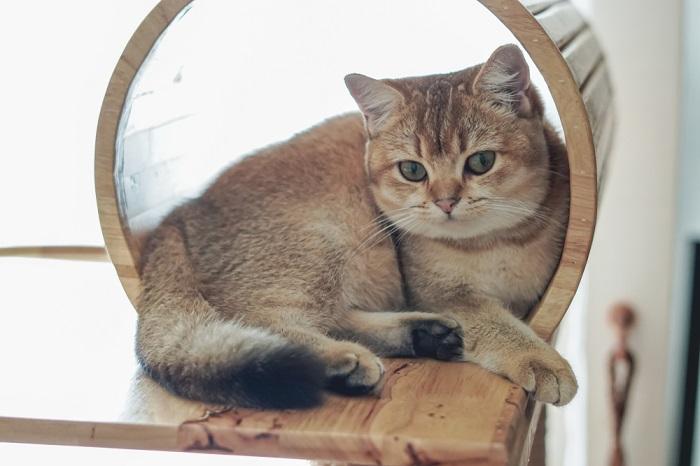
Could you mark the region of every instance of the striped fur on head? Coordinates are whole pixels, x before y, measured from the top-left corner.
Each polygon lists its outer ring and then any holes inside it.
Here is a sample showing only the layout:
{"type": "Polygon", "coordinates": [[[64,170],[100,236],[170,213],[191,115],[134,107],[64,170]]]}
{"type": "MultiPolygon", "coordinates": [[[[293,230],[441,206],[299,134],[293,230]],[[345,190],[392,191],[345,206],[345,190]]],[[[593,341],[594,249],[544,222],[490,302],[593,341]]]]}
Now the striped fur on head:
{"type": "Polygon", "coordinates": [[[349,75],[345,81],[364,114],[368,128],[367,167],[376,202],[390,220],[414,233],[434,238],[470,239],[507,232],[536,213],[547,196],[551,169],[544,132],[543,108],[536,91],[530,84],[528,66],[518,46],[506,45],[496,50],[486,63],[454,73],[392,80],[377,80],[360,75],[349,75]],[[484,174],[478,175],[467,169],[467,158],[481,151],[493,151],[496,155],[494,167],[484,174]],[[416,161],[426,168],[427,177],[418,183],[403,177],[398,167],[401,161],[416,161]],[[444,198],[456,201],[453,211],[446,214],[436,203],[444,198]]]}

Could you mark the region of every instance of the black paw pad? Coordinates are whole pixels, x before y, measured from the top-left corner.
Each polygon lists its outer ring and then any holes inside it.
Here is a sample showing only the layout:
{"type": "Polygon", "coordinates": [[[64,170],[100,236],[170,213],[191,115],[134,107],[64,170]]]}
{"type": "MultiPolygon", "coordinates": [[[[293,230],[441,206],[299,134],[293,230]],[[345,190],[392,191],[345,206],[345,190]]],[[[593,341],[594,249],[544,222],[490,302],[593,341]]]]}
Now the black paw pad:
{"type": "Polygon", "coordinates": [[[463,338],[461,328],[457,327],[449,327],[440,321],[421,321],[416,323],[412,333],[412,339],[414,354],[419,357],[429,357],[444,360],[456,360],[461,359],[463,352],[463,338]]]}

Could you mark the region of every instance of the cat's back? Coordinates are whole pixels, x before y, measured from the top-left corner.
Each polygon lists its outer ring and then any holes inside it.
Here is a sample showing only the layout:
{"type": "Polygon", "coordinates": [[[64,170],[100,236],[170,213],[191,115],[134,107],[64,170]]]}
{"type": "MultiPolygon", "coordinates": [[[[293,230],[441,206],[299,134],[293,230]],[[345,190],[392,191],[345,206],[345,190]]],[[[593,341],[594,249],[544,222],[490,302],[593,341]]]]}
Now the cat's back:
{"type": "Polygon", "coordinates": [[[378,235],[374,220],[378,214],[370,192],[364,164],[366,138],[362,115],[349,114],[332,118],[284,142],[263,149],[245,158],[221,174],[202,196],[176,210],[160,227],[175,226],[187,240],[188,257],[201,288],[210,301],[222,308],[265,300],[269,302],[287,297],[287,301],[312,299],[304,305],[316,308],[337,306],[341,299],[356,306],[370,302],[377,308],[392,309],[402,298],[396,257],[391,241],[378,235]],[[353,252],[369,238],[374,238],[371,251],[353,252]],[[284,292],[268,293],[269,283],[277,290],[294,290],[291,294],[284,292]],[[342,284],[328,277],[342,277],[342,284]],[[363,290],[367,296],[358,296],[357,290],[363,290]]]}
{"type": "Polygon", "coordinates": [[[349,188],[356,189],[365,184],[364,151],[366,140],[363,120],[360,114],[352,113],[334,117],[294,136],[288,140],[262,149],[248,156],[222,173],[203,196],[206,200],[255,203],[254,195],[264,196],[266,201],[303,203],[308,200],[330,197],[349,188]]]}
{"type": "Polygon", "coordinates": [[[223,242],[229,248],[242,231],[269,241],[273,236],[305,229],[319,218],[325,225],[344,224],[354,218],[373,214],[373,208],[364,170],[364,150],[366,139],[363,118],[359,113],[350,113],[331,118],[284,141],[261,149],[250,154],[223,171],[202,194],[177,208],[164,219],[148,241],[144,261],[157,241],[158,231],[174,225],[190,238],[189,247],[197,250],[195,256],[202,254],[213,244],[223,242]]]}

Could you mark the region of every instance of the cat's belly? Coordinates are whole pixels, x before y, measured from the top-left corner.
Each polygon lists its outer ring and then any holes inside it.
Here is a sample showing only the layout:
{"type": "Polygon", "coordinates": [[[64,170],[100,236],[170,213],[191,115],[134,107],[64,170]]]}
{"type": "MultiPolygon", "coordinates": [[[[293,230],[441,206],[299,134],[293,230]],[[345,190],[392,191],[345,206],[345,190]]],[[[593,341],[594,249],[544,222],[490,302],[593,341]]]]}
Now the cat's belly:
{"type": "Polygon", "coordinates": [[[539,298],[546,287],[557,262],[558,254],[554,253],[551,245],[537,242],[524,246],[508,246],[501,245],[496,248],[486,250],[466,251],[431,241],[429,247],[425,244],[416,244],[414,250],[404,252],[408,289],[418,302],[429,305],[431,300],[442,302],[452,302],[470,293],[495,298],[511,309],[518,316],[524,315],[539,298]],[[437,294],[431,288],[437,288],[442,295],[437,294]]]}
{"type": "Polygon", "coordinates": [[[551,262],[536,251],[529,251],[518,248],[504,248],[480,254],[474,255],[467,254],[459,255],[453,263],[459,270],[451,271],[463,279],[465,283],[477,291],[485,295],[497,298],[517,314],[524,315],[540,296],[547,284],[551,273],[551,262]]]}

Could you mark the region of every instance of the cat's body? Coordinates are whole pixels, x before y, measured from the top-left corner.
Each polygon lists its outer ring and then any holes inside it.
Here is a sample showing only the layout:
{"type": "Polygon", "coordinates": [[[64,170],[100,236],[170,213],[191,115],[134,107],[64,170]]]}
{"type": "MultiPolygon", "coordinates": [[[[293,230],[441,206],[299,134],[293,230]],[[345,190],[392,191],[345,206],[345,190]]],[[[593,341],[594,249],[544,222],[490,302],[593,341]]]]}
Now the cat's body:
{"type": "MultiPolygon", "coordinates": [[[[296,408],[317,403],[323,387],[346,393],[365,393],[378,387],[384,370],[377,356],[426,356],[449,360],[471,360],[511,378],[546,402],[567,403],[576,391],[575,378],[563,359],[510,313],[524,314],[538,300],[557,263],[568,212],[566,153],[556,134],[541,121],[541,115],[523,116],[541,110],[533,93],[515,116],[482,102],[485,123],[472,133],[451,130],[458,116],[445,111],[475,100],[467,87],[479,82],[476,67],[460,73],[392,82],[392,86],[366,78],[350,78],[348,85],[365,115],[338,116],[281,144],[263,150],[230,168],[198,199],[175,210],[153,234],[144,253],[142,276],[144,282],[136,350],[145,372],[176,395],[211,403],[296,408]],[[478,137],[504,151],[496,166],[488,154],[480,159],[494,166],[491,186],[509,185],[505,175],[523,170],[519,162],[508,165],[508,153],[536,151],[541,155],[525,157],[525,165],[541,172],[534,187],[512,186],[512,191],[527,189],[528,198],[508,210],[503,203],[489,207],[513,218],[502,224],[476,218],[464,229],[459,208],[484,199],[469,193],[471,174],[452,173],[454,163],[464,165],[465,153],[482,149],[478,137]],[[428,201],[414,202],[416,184],[401,179],[390,153],[414,150],[436,181],[422,180],[445,218],[422,220],[416,216],[436,215],[428,201]],[[399,103],[386,100],[401,99],[406,118],[399,119],[399,103]],[[488,118],[503,119],[489,128],[488,118]]],[[[463,117],[476,122],[473,109],[463,117]]]]}
{"type": "MultiPolygon", "coordinates": [[[[139,353],[143,361],[162,358],[152,353],[188,338],[167,324],[169,319],[179,320],[184,316],[175,314],[182,308],[202,307],[196,314],[217,320],[236,321],[239,328],[259,328],[310,346],[298,354],[284,355],[284,340],[267,342],[261,336],[254,351],[263,353],[265,348],[279,347],[282,366],[290,359],[297,360],[297,366],[289,367],[291,382],[279,389],[291,393],[274,395],[275,400],[241,398],[208,400],[223,404],[230,401],[256,405],[280,404],[313,403],[325,383],[322,369],[313,366],[305,373],[305,365],[326,366],[329,361],[317,361],[317,337],[342,333],[345,319],[356,309],[396,311],[405,307],[396,251],[390,238],[371,245],[362,243],[380,230],[374,219],[379,215],[366,182],[364,163],[365,131],[361,115],[354,114],[334,118],[280,145],[268,148],[242,161],[226,172],[197,200],[174,211],[155,232],[146,251],[143,272],[145,287],[139,330],[139,353]],[[200,295],[189,303],[186,297],[177,297],[189,286],[195,287],[200,295]],[[185,271],[169,274],[167,269],[176,265],[185,271]],[[164,307],[172,298],[178,310],[164,307]],[[179,274],[192,275],[192,285],[179,274]],[[293,393],[295,383],[301,393],[293,393]]],[[[167,368],[180,364],[193,367],[203,362],[187,359],[186,355],[174,355],[167,368]]],[[[286,381],[284,367],[277,367],[267,382],[286,381]]],[[[371,378],[367,385],[358,380],[358,390],[364,390],[378,381],[380,374],[378,370],[367,376],[371,378]]],[[[338,344],[339,357],[361,349],[352,344],[338,344]]],[[[147,363],[147,371],[158,380],[159,374],[173,369],[159,369],[157,364],[147,363]]],[[[249,339],[232,327],[228,339],[249,339]]],[[[208,399],[205,393],[179,393],[197,399],[208,399]]],[[[234,349],[228,357],[240,357],[240,351],[234,349]]],[[[224,351],[218,345],[210,351],[224,351]]],[[[352,370],[352,357],[347,369],[352,370]]],[[[177,392],[181,387],[168,387],[177,392]]]]}

